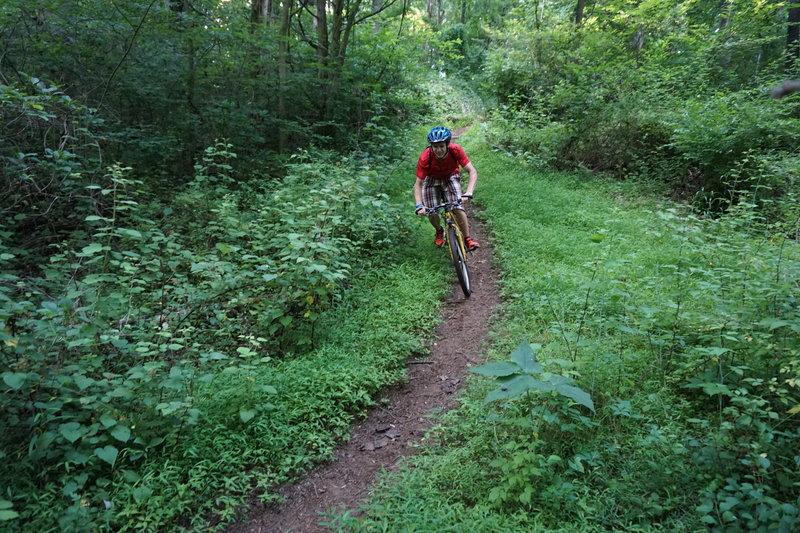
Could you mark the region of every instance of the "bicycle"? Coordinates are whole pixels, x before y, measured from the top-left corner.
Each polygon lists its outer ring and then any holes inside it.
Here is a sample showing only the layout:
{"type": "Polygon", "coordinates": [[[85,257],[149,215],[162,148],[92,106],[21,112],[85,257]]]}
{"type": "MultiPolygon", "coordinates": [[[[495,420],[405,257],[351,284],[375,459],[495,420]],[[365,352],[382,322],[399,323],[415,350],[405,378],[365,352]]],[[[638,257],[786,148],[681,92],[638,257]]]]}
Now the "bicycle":
{"type": "Polygon", "coordinates": [[[456,272],[459,283],[466,298],[470,297],[472,290],[469,271],[467,263],[467,250],[463,235],[452,213],[453,208],[460,205],[460,201],[455,201],[445,203],[430,207],[426,211],[427,215],[437,214],[442,210],[445,226],[445,243],[449,251],[452,264],[456,272]]]}

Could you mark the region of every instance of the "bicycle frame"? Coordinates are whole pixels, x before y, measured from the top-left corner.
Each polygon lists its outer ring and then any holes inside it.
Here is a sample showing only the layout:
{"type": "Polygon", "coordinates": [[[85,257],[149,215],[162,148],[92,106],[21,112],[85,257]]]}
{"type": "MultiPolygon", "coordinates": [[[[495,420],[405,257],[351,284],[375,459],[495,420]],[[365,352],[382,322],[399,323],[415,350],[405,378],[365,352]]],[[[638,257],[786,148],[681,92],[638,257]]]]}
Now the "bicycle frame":
{"type": "Polygon", "coordinates": [[[446,229],[444,236],[446,245],[450,255],[451,263],[455,270],[464,294],[468,299],[471,294],[472,290],[469,272],[467,265],[467,254],[468,250],[463,235],[457,222],[452,212],[454,208],[460,204],[460,202],[448,202],[431,207],[427,211],[428,215],[437,214],[442,210],[446,229]]]}
{"type": "MultiPolygon", "coordinates": [[[[466,257],[467,250],[463,235],[457,222],[451,211],[447,210],[444,215],[445,224],[450,228],[454,228],[457,238],[457,242],[463,256],[466,257]]],[[[449,246],[447,247],[450,252],[451,260],[454,260],[453,253],[449,246]]],[[[449,241],[448,232],[445,231],[446,241],[449,241]]]]}
{"type": "MultiPolygon", "coordinates": [[[[458,244],[464,257],[466,257],[468,252],[464,238],[460,228],[452,212],[455,207],[460,205],[462,203],[458,202],[448,202],[431,207],[426,210],[427,214],[437,214],[441,211],[443,211],[444,222],[448,229],[452,228],[455,229],[458,240],[458,244]]],[[[446,244],[448,244],[449,238],[449,232],[445,230],[445,238],[446,244]]],[[[450,252],[451,260],[454,259],[452,249],[450,252]]],[[[448,245],[448,251],[450,249],[448,245]]]]}

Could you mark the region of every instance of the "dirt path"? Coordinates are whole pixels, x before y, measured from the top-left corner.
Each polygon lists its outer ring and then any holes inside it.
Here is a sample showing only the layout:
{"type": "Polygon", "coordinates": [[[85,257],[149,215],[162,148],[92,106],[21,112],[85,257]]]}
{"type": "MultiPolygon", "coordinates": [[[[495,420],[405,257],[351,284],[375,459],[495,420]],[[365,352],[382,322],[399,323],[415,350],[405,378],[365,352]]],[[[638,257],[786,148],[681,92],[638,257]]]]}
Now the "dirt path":
{"type": "Polygon", "coordinates": [[[418,360],[410,360],[408,366],[409,383],[389,390],[387,406],[374,409],[365,420],[353,428],[350,441],[339,446],[332,461],[309,472],[300,480],[281,489],[280,493],[285,499],[285,503],[268,507],[252,507],[248,521],[229,527],[229,533],[306,533],[327,531],[317,523],[326,519],[318,514],[327,509],[356,509],[360,501],[366,498],[378,472],[383,469],[394,470],[403,458],[414,453],[412,443],[420,441],[434,422],[428,415],[452,408],[455,401],[455,392],[464,384],[468,365],[478,362],[485,347],[490,318],[500,301],[496,272],[491,262],[492,251],[481,223],[471,216],[471,233],[481,244],[481,248],[470,255],[470,267],[474,289],[472,297],[466,301],[453,275],[453,291],[443,306],[443,316],[430,347],[430,355],[418,360]]]}

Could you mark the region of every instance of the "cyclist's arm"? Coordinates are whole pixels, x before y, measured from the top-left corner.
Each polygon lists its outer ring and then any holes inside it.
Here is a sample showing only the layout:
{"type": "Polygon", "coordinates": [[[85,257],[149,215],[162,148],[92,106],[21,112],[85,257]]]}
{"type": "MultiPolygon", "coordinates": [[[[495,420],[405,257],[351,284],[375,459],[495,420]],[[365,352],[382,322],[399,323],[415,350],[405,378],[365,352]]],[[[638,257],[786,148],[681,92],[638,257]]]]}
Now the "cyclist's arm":
{"type": "MultiPolygon", "coordinates": [[[[413,191],[415,199],[415,205],[423,204],[422,198],[422,194],[421,185],[423,180],[415,177],[415,181],[413,191]]],[[[425,210],[426,206],[423,205],[422,209],[416,209],[416,213],[421,216],[425,214],[425,210]]]]}
{"type": "MultiPolygon", "coordinates": [[[[466,190],[462,191],[462,194],[470,197],[472,196],[477,182],[478,176],[477,171],[471,162],[463,168],[468,171],[469,176],[468,180],[468,184],[466,190]]],[[[467,200],[465,197],[463,200],[467,200]]]]}

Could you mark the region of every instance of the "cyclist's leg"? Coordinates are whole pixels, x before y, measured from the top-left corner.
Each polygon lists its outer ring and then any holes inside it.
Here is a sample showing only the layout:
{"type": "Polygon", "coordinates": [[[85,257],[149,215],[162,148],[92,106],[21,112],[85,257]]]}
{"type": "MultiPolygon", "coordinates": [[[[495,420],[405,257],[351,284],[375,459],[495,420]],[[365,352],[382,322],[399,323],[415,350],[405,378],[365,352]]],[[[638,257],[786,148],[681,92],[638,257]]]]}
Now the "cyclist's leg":
{"type": "MultiPolygon", "coordinates": [[[[447,185],[445,189],[446,193],[446,201],[460,201],[461,196],[460,179],[460,174],[454,174],[447,180],[447,185]]],[[[453,213],[456,221],[462,234],[465,238],[469,235],[469,223],[465,212],[462,206],[459,206],[453,210],[453,213]]]]}
{"type": "Polygon", "coordinates": [[[465,211],[461,209],[454,209],[453,213],[460,230],[465,238],[470,235],[469,232],[469,225],[467,217],[465,211]]]}
{"type": "MultiPolygon", "coordinates": [[[[426,177],[423,182],[422,187],[422,192],[423,204],[430,207],[444,202],[440,184],[436,181],[441,181],[430,177],[426,177]]],[[[431,214],[428,218],[431,223],[437,231],[442,230],[440,218],[438,214],[431,214]]]]}

